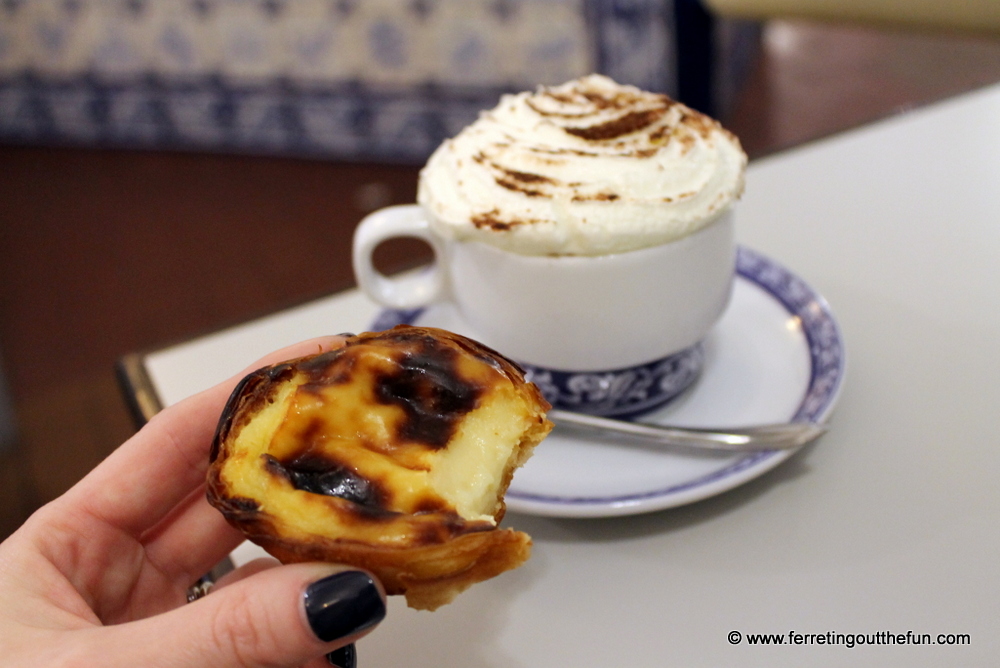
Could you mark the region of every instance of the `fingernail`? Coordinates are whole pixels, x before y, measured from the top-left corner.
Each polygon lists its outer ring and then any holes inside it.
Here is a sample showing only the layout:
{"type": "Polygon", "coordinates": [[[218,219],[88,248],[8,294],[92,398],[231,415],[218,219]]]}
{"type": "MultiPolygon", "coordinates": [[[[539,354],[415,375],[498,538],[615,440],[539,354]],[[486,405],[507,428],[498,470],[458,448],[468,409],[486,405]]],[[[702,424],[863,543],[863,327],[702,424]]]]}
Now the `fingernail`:
{"type": "Polygon", "coordinates": [[[357,664],[357,654],[355,645],[352,643],[336,650],[328,654],[326,658],[330,664],[339,668],[356,668],[357,664]]]}
{"type": "Polygon", "coordinates": [[[368,574],[358,571],[343,571],[314,582],[307,587],[303,598],[308,621],[315,635],[323,641],[327,642],[365,630],[377,624],[384,618],[386,611],[385,606],[374,581],[368,574]]]}

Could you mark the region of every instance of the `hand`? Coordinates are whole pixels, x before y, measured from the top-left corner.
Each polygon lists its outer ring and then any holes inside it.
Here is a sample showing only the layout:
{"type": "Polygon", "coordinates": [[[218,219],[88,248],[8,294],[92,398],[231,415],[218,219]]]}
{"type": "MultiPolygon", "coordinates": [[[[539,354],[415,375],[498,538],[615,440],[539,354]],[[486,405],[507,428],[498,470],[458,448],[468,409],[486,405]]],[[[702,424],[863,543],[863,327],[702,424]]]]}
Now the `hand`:
{"type": "MultiPolygon", "coordinates": [[[[187,604],[187,588],[244,540],[205,499],[205,479],[210,443],[223,407],[237,377],[166,409],[64,495],[35,512],[0,548],[0,652],[4,666],[80,666],[169,668],[231,666],[329,666],[323,655],[354,642],[378,623],[385,614],[384,592],[370,574],[329,564],[278,565],[274,560],[257,560],[223,577],[210,595],[187,604]]],[[[326,337],[293,346],[265,358],[255,367],[341,346],[341,337],[326,337]]]]}

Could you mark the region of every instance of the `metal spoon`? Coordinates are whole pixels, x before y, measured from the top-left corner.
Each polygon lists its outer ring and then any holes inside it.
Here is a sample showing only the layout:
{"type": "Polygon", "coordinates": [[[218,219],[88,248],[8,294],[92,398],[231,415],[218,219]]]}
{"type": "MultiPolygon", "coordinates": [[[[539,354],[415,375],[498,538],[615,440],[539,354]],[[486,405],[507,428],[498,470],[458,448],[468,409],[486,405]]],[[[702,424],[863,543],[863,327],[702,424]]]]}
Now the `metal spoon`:
{"type": "Polygon", "coordinates": [[[773,424],[741,428],[698,428],[662,426],[644,423],[629,422],[557,409],[548,411],[548,418],[557,425],[583,431],[597,431],[627,436],[632,439],[675,447],[733,453],[793,449],[800,447],[827,431],[827,425],[804,422],[773,424]]]}

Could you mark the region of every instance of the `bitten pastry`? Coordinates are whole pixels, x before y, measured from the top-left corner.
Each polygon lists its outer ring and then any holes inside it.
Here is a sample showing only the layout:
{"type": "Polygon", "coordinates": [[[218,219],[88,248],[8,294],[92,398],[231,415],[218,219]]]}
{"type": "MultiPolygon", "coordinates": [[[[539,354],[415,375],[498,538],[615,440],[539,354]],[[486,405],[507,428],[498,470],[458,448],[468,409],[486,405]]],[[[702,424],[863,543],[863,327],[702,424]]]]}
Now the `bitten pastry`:
{"type": "Polygon", "coordinates": [[[388,331],[351,337],[343,348],[263,368],[247,376],[234,391],[223,413],[212,448],[208,479],[208,499],[232,524],[282,562],[325,561],[348,564],[373,571],[389,594],[404,594],[410,607],[430,610],[448,602],[469,586],[521,565],[530,556],[530,536],[497,526],[505,511],[503,496],[515,471],[553,427],[544,415],[550,406],[514,363],[475,341],[440,329],[400,326],[388,331]]]}

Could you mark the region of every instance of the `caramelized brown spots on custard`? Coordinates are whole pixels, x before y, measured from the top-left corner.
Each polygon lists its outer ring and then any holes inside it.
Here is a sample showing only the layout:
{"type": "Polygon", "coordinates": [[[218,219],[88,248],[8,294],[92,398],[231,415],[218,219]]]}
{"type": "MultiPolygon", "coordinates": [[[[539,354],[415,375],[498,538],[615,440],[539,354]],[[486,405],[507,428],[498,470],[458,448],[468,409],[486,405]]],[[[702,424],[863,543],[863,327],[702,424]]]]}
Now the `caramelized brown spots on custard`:
{"type": "Polygon", "coordinates": [[[265,455],[265,468],[270,474],[287,479],[295,489],[321,495],[341,498],[363,506],[387,510],[389,496],[376,482],[363,477],[328,453],[319,453],[312,451],[281,461],[270,455],[265,455]]]}
{"type": "Polygon", "coordinates": [[[458,352],[429,336],[408,334],[407,339],[410,344],[398,355],[396,368],[388,372],[378,374],[375,379],[375,400],[383,404],[396,405],[403,410],[405,418],[397,428],[401,440],[423,444],[434,449],[444,448],[452,438],[459,422],[469,412],[478,406],[480,398],[486,388],[463,378],[458,371],[458,352]]]}
{"type": "Polygon", "coordinates": [[[315,390],[323,386],[350,382],[355,361],[353,357],[344,354],[344,348],[333,350],[299,361],[296,369],[306,377],[303,387],[308,390],[315,390]]]}
{"type": "Polygon", "coordinates": [[[235,496],[225,499],[225,503],[230,510],[247,514],[259,512],[260,508],[260,504],[257,500],[247,497],[235,496]]]}
{"type": "Polygon", "coordinates": [[[525,372],[523,368],[518,364],[495,350],[478,342],[472,346],[469,340],[462,338],[457,338],[451,342],[468,354],[491,367],[505,376],[509,377],[507,372],[503,367],[501,361],[508,364],[517,372],[523,376],[525,372]]]}
{"type": "Polygon", "coordinates": [[[411,512],[416,513],[431,513],[454,512],[454,509],[445,501],[440,497],[434,494],[428,494],[417,500],[413,505],[411,512]]]}

